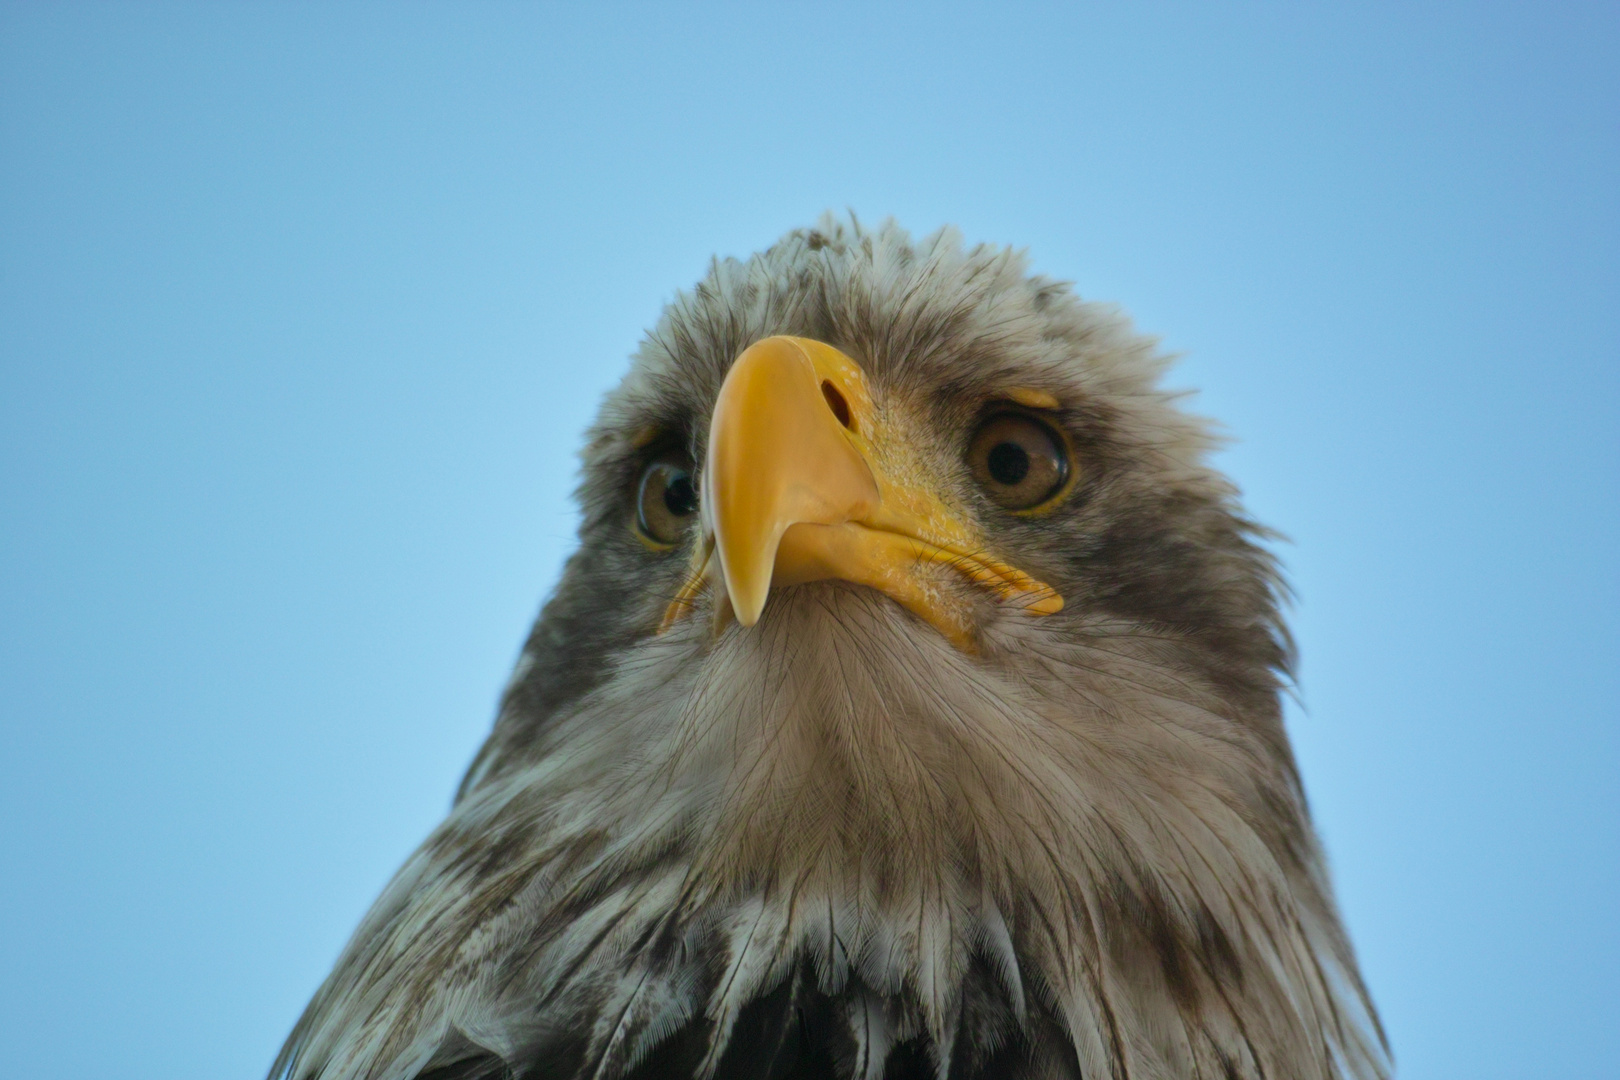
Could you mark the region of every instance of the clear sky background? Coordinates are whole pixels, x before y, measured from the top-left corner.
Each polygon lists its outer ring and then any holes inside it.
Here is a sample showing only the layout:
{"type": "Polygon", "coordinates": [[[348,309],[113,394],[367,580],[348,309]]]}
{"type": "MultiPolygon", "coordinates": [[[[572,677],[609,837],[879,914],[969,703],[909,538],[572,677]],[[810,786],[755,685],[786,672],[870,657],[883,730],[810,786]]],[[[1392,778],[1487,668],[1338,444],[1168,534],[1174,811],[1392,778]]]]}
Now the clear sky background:
{"type": "Polygon", "coordinates": [[[1259,517],[1286,534],[1303,665],[1290,725],[1346,915],[1405,1078],[1612,1078],[1620,1073],[1620,14],[1616,4],[864,6],[79,6],[0,6],[0,1073],[22,1077],[257,1077],[383,882],[445,811],[523,636],[571,544],[578,435],[665,301],[701,276],[712,254],[748,255],[830,207],[1029,249],[1037,269],[1122,306],[1183,359],[1171,378],[1237,440],[1221,457],[1259,517]]]}

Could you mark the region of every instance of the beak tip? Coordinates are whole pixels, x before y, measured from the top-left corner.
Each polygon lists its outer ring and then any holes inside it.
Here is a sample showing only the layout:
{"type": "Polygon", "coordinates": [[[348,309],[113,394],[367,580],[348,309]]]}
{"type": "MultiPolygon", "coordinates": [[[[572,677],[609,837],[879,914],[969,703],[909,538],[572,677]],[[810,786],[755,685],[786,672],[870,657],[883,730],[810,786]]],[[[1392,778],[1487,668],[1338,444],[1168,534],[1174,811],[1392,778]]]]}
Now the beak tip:
{"type": "Polygon", "coordinates": [[[739,624],[745,627],[751,627],[758,622],[765,604],[766,597],[762,594],[757,597],[751,597],[741,598],[733,594],[731,600],[733,612],[739,624]]]}
{"type": "Polygon", "coordinates": [[[751,627],[759,621],[770,589],[773,572],[770,566],[751,565],[752,560],[746,560],[742,567],[733,566],[726,557],[728,545],[717,539],[716,547],[720,562],[714,577],[717,600],[729,609],[730,614],[742,627],[751,627]]]}
{"type": "Polygon", "coordinates": [[[724,529],[715,530],[714,541],[719,560],[717,581],[738,623],[745,627],[751,627],[759,621],[774,582],[775,573],[774,566],[781,535],[786,527],[779,526],[762,536],[745,529],[740,537],[724,529]]]}

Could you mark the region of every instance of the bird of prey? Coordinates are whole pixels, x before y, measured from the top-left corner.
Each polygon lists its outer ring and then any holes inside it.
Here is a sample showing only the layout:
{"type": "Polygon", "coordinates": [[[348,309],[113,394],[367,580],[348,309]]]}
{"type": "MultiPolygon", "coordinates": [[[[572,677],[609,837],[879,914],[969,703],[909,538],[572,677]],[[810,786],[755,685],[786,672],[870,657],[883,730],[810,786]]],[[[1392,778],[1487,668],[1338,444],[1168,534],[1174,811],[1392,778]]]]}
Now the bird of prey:
{"type": "Polygon", "coordinates": [[[579,545],[534,627],[452,810],[385,888],[292,1032],[270,1074],[288,1080],[764,1080],[1087,1080],[1387,1077],[1386,1044],[1339,919],[1279,709],[1292,657],[1277,566],[1230,484],[1206,462],[1212,434],[1158,384],[1167,361],[1117,313],[1030,271],[1021,252],[829,217],[745,261],[724,260],[665,310],[587,435],[579,545]]]}

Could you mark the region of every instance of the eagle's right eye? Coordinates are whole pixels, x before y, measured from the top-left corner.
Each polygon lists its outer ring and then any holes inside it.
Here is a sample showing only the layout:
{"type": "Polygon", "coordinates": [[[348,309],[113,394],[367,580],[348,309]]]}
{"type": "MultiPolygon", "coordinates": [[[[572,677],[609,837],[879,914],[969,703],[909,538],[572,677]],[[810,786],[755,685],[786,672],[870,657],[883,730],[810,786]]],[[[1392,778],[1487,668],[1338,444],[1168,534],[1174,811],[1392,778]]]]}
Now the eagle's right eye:
{"type": "Polygon", "coordinates": [[[698,500],[691,465],[683,455],[667,453],[650,462],[643,471],[638,486],[636,525],[639,532],[646,540],[662,548],[679,544],[687,527],[698,508],[698,500]]]}

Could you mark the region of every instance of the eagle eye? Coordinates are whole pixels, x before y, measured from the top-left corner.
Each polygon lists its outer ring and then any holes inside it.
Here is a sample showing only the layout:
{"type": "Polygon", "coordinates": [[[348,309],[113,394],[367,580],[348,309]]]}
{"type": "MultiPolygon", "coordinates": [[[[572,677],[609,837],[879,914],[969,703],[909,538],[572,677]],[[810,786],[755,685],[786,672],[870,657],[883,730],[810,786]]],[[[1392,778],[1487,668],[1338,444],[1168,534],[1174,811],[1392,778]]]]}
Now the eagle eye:
{"type": "Polygon", "coordinates": [[[967,460],[975,478],[992,501],[1009,510],[1027,510],[1040,506],[1062,491],[1068,480],[1071,468],[1067,444],[1049,425],[1026,413],[1008,411],[992,415],[979,426],[970,443],[967,460]]]}
{"type": "Polygon", "coordinates": [[[698,499],[691,464],[682,454],[666,453],[648,463],[643,471],[638,485],[636,523],[639,534],[657,546],[672,546],[679,543],[691,518],[698,508],[698,499]]]}

